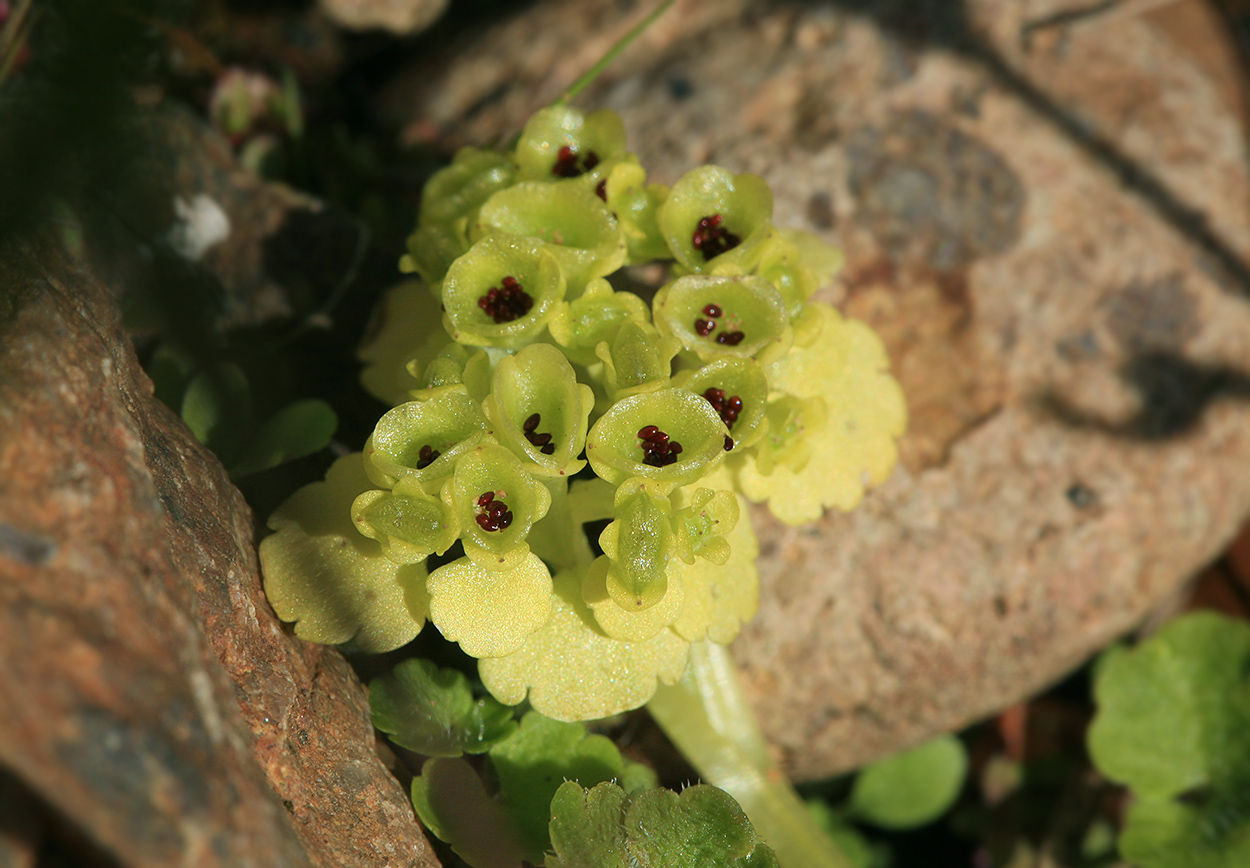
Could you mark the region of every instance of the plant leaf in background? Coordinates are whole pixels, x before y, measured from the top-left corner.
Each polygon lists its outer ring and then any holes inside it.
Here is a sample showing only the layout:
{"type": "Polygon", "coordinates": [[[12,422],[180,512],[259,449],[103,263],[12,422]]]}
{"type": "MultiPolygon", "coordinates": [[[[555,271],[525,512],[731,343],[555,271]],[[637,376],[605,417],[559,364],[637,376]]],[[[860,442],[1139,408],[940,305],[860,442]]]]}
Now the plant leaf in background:
{"type": "Polygon", "coordinates": [[[946,735],[915,748],[879,761],[861,771],[854,782],[849,803],[850,813],[857,819],[888,829],[904,829],[925,825],[945,813],[959,795],[967,772],[968,762],[963,744],[954,736],[946,735]]]}
{"type": "Polygon", "coordinates": [[[587,791],[572,780],[561,785],[551,803],[550,837],[555,854],[546,859],[547,868],[626,868],[630,866],[681,866],[685,868],[775,868],[777,861],[770,848],[760,842],[749,820],[731,796],[706,784],[688,788],[679,795],[667,789],[652,789],[631,798],[615,783],[602,783],[587,791]]]}
{"type": "Polygon", "coordinates": [[[508,806],[517,822],[527,858],[537,864],[551,845],[548,829],[552,797],[564,781],[574,781],[586,787],[621,777],[624,764],[616,745],[604,736],[587,734],[585,726],[579,723],[563,723],[531,711],[523,717],[519,730],[512,736],[491,749],[488,755],[498,775],[501,800],[508,806]]]}
{"type": "Polygon", "coordinates": [[[337,425],[337,415],[327,403],[318,399],[305,399],[288,404],[266,421],[259,430],[250,434],[237,461],[229,468],[232,476],[238,477],[263,470],[315,453],[329,444],[337,425]]]}
{"type": "Polygon", "coordinates": [[[434,757],[426,761],[421,774],[413,779],[411,794],[414,807],[422,823],[437,837],[451,845],[453,851],[474,868],[521,868],[522,852],[515,823],[508,810],[489,796],[481,779],[471,766],[461,758],[434,757]]]}
{"type": "Polygon", "coordinates": [[[475,699],[467,677],[456,670],[440,668],[429,660],[411,659],[398,664],[391,673],[377,677],[370,682],[369,692],[373,723],[397,744],[410,750],[432,757],[456,757],[463,753],[480,754],[510,735],[518,728],[511,709],[488,696],[475,699]]]}
{"type": "Polygon", "coordinates": [[[1094,689],[1098,712],[1088,734],[1090,753],[1097,767],[1111,778],[1127,785],[1135,793],[1120,840],[1121,856],[1143,868],[1237,868],[1250,864],[1250,663],[1250,625],[1207,612],[1177,619],[1133,651],[1113,649],[1100,665],[1094,689]]]}
{"type": "Polygon", "coordinates": [[[182,397],[181,415],[198,440],[213,451],[227,467],[231,465],[242,444],[242,436],[251,423],[251,392],[245,373],[235,364],[226,364],[194,375],[182,397]]]}

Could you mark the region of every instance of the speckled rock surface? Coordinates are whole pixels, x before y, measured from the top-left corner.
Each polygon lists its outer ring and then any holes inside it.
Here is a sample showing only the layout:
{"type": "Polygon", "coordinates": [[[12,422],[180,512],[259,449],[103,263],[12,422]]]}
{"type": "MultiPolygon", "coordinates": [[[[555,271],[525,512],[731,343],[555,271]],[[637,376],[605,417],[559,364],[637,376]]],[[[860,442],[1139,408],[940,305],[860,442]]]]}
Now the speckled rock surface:
{"type": "MultiPolygon", "coordinates": [[[[260,592],[249,510],[214,457],[198,446],[182,422],[151,397],[151,385],[137,363],[110,292],[54,238],[27,242],[6,241],[0,256],[0,658],[0,701],[6,710],[0,722],[1,799],[28,790],[83,841],[75,863],[138,866],[437,866],[415,821],[406,796],[375,755],[365,692],[337,651],[296,641],[284,633],[260,592]]],[[[19,855],[30,846],[0,827],[0,846],[19,855]]]]}
{"type": "MultiPolygon", "coordinates": [[[[1055,24],[1054,14],[1072,4],[1010,0],[839,3],[684,3],[626,52],[580,103],[621,110],[634,148],[656,179],[670,182],[705,160],[765,175],[777,194],[777,223],[815,229],[847,250],[848,267],[828,298],[881,331],[910,402],[912,421],[898,472],[856,512],[790,530],[755,512],[762,548],[762,612],[734,647],[766,730],[797,777],[823,777],[986,715],[1052,682],[1139,621],[1225,545],[1250,510],[1250,477],[1238,470],[1250,457],[1250,269],[1250,197],[1235,75],[1219,64],[1221,34],[1203,24],[1201,3],[1179,3],[1200,36],[1171,27],[1183,10],[1108,14],[1055,24]]],[[[398,83],[390,101],[414,138],[453,145],[502,141],[646,10],[625,3],[569,1],[542,4],[465,50],[398,83]]]]}
{"type": "Polygon", "coordinates": [[[406,35],[418,32],[433,23],[442,13],[447,5],[447,0],[321,0],[320,5],[325,14],[337,24],[343,27],[356,30],[383,28],[399,35],[406,35]]]}

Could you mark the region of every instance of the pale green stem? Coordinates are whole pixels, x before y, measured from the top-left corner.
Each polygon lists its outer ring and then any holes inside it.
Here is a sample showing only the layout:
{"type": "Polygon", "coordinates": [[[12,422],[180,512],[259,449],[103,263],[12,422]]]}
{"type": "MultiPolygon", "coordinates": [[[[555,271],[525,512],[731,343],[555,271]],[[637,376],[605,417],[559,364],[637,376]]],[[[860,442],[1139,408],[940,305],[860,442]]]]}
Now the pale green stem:
{"type": "Polygon", "coordinates": [[[566,104],[586,87],[632,42],[672,5],[673,0],[665,0],[656,9],[620,39],[604,54],[602,58],[565,90],[557,100],[555,104],[566,104]]]}
{"type": "Polygon", "coordinates": [[[782,868],[850,868],[850,863],[834,843],[817,825],[797,793],[772,762],[769,751],[738,678],[736,666],[725,647],[707,642],[698,642],[691,645],[690,665],[683,680],[675,686],[661,685],[646,708],[705,781],[723,789],[737,800],[760,836],[775,852],[782,868]]]}

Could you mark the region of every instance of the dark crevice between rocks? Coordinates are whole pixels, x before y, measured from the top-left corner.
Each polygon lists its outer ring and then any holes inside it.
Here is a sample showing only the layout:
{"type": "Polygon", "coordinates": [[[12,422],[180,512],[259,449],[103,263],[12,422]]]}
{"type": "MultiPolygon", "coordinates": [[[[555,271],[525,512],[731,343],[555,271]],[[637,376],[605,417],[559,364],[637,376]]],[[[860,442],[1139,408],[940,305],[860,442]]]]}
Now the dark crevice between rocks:
{"type": "Polygon", "coordinates": [[[1044,392],[1037,398],[1042,411],[1069,428],[1092,430],[1123,439],[1147,442],[1162,442],[1183,437],[1193,432],[1210,406],[1220,400],[1250,400],[1250,375],[1227,367],[1203,366],[1170,352],[1153,352],[1132,357],[1119,369],[1120,378],[1139,395],[1139,407],[1131,417],[1121,420],[1109,419],[1077,406],[1056,392],[1044,392]]]}
{"type": "Polygon", "coordinates": [[[89,838],[82,830],[59,813],[9,769],[0,768],[0,866],[29,866],[33,868],[121,868],[121,863],[89,838]]]}
{"type": "MultiPolygon", "coordinates": [[[[1122,186],[1147,202],[1159,217],[1209,257],[1221,284],[1250,300],[1250,266],[1221,235],[1202,210],[1186,202],[1147,167],[1142,165],[1016,70],[974,30],[965,0],[831,0],[832,5],[849,13],[866,18],[888,34],[908,44],[927,45],[950,51],[982,67],[1004,88],[1086,154],[1094,162],[1114,174],[1122,186]]],[[[801,0],[811,5],[816,0],[801,0]]]]}

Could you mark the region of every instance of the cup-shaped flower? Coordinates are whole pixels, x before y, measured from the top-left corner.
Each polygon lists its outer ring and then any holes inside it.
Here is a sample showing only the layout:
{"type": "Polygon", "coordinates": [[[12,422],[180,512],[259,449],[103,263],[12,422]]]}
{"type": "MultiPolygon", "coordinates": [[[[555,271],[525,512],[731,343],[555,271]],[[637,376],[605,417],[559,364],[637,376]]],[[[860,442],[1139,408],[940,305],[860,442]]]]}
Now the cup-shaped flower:
{"type": "Polygon", "coordinates": [[[443,498],[455,511],[462,529],[461,536],[466,554],[479,568],[494,571],[516,568],[530,553],[526,538],[533,524],[545,516],[551,504],[551,495],[546,486],[534,478],[508,448],[485,442],[470,449],[457,460],[454,477],[444,487],[443,498]]]}
{"type": "Polygon", "coordinates": [[[614,500],[615,518],[600,535],[599,544],[610,562],[606,578],[607,592],[616,605],[628,611],[638,612],[651,608],[663,599],[668,588],[667,565],[675,546],[673,529],[670,523],[671,506],[666,489],[650,479],[638,477],[626,480],[618,489],[614,500]]]}
{"type": "Polygon", "coordinates": [[[470,248],[466,223],[462,220],[451,223],[436,223],[418,227],[408,238],[406,243],[407,253],[400,259],[399,267],[401,272],[418,274],[425,283],[431,294],[438,296],[442,281],[452,264],[470,248]]]}
{"type": "Polygon", "coordinates": [[[604,202],[587,185],[553,184],[533,181],[519,183],[492,196],[481,208],[471,237],[499,234],[542,240],[558,261],[566,281],[570,298],[579,295],[591,279],[608,275],[623,266],[626,256],[626,246],[619,222],[608,210],[604,202]]]}
{"type": "Polygon", "coordinates": [[[443,284],[443,302],[448,330],[455,341],[472,345],[514,348],[537,338],[565,295],[565,282],[560,266],[546,246],[536,239],[499,235],[483,238],[451,265],[443,284]]]}
{"type": "Polygon", "coordinates": [[[670,388],[631,396],[615,403],[592,427],[587,439],[587,457],[597,475],[616,486],[633,477],[644,477],[662,484],[663,488],[690,484],[715,469],[725,456],[727,431],[718,414],[704,398],[684,389],[670,388]]]}
{"type": "Polygon", "coordinates": [[[385,556],[397,563],[418,563],[430,555],[444,553],[459,537],[460,529],[456,514],[439,499],[426,493],[415,479],[405,478],[398,481],[392,491],[374,489],[360,494],[352,504],[351,513],[356,528],[365,536],[378,541],[385,556]]]}
{"type": "Polygon", "coordinates": [[[586,114],[566,104],[557,104],[538,110],[527,122],[517,143],[514,157],[523,180],[549,181],[593,175],[604,162],[624,154],[626,145],[625,128],[617,112],[605,109],[586,114]]]}
{"type": "Polygon", "coordinates": [[[768,419],[768,431],[755,447],[755,468],[765,476],[772,474],[774,467],[781,466],[796,474],[801,473],[810,459],[814,443],[824,430],[828,415],[827,403],[820,397],[801,398],[791,395],[784,395],[768,404],[766,412],[768,419]]]}
{"type": "Polygon", "coordinates": [[[752,359],[722,358],[714,360],[699,368],[682,371],[674,377],[672,385],[687,389],[701,396],[711,404],[726,426],[735,448],[747,447],[759,440],[767,429],[766,411],[769,387],[764,368],[752,359]]]}
{"type": "Polygon", "coordinates": [[[595,352],[604,365],[604,385],[610,400],[616,401],[629,396],[657,390],[669,386],[673,359],[682,346],[671,336],[661,334],[648,323],[630,322],[620,327],[610,341],[604,341],[597,346],[595,352]]]}
{"type": "Polygon", "coordinates": [[[772,194],[766,182],[758,176],[746,173],[736,175],[721,166],[705,165],[687,173],[673,187],[668,198],[657,212],[657,223],[672,254],[683,267],[695,272],[708,271],[712,266],[731,261],[747,261],[768,230],[773,208],[772,194]]]}
{"type": "Polygon", "coordinates": [[[785,302],[779,291],[769,281],[756,276],[688,275],[666,285],[657,292],[653,306],[656,327],[662,332],[676,337],[687,351],[694,353],[704,362],[714,358],[732,357],[741,358],[753,357],[766,364],[784,355],[791,345],[792,337],[785,302]]]}
{"type": "Polygon", "coordinates": [[[486,351],[479,349],[474,351],[458,343],[447,341],[439,354],[422,368],[418,360],[409,363],[409,372],[419,380],[418,387],[409,391],[410,397],[420,401],[430,400],[449,392],[457,392],[479,401],[489,392],[490,370],[490,361],[486,351]]]}
{"type": "Polygon", "coordinates": [[[611,166],[603,183],[602,193],[609,209],[620,222],[627,246],[629,263],[635,263],[670,258],[672,254],[657,222],[658,209],[669,197],[672,189],[663,184],[647,184],[645,170],[637,163],[622,161],[611,166]]]}
{"type": "Polygon", "coordinates": [[[471,215],[494,193],[511,185],[515,179],[515,170],[507,156],[497,152],[464,146],[457,152],[451,164],[435,173],[424,186],[421,199],[419,225],[448,224],[471,215]]]}
{"type": "Polygon", "coordinates": [[[814,273],[805,266],[799,247],[779,230],[774,229],[765,236],[760,245],[758,259],[755,265],[754,273],[767,280],[776,287],[783,297],[788,315],[793,318],[800,313],[806,300],[819,288],[814,273]]]}
{"type": "Polygon", "coordinates": [[[392,489],[400,478],[414,478],[429,494],[438,491],[443,481],[452,475],[458,457],[475,446],[486,434],[486,421],[477,403],[464,394],[453,391],[426,401],[411,401],[394,408],[382,416],[369,439],[365,451],[365,465],[370,477],[378,487],[392,489]]]}
{"type": "Polygon", "coordinates": [[[730,545],[725,536],[737,525],[740,513],[737,495],[727,490],[716,491],[706,488],[697,488],[690,498],[690,504],[673,513],[675,555],[688,564],[694,564],[696,557],[702,557],[718,565],[724,565],[730,557],[730,545]]]}
{"type": "Polygon", "coordinates": [[[495,366],[490,394],[482,404],[496,439],[519,457],[533,475],[549,477],[571,476],[586,465],[578,457],[584,448],[589,414],[594,405],[594,394],[590,387],[577,382],[573,368],[558,349],[548,344],[534,344],[502,359],[495,366]]]}
{"type": "Polygon", "coordinates": [[[634,293],[614,291],[609,283],[600,277],[589,283],[584,293],[576,299],[561,303],[548,325],[549,333],[571,361],[584,365],[590,365],[599,361],[594,350],[600,342],[611,340],[617,330],[626,322],[648,322],[650,312],[646,303],[634,293]]]}

